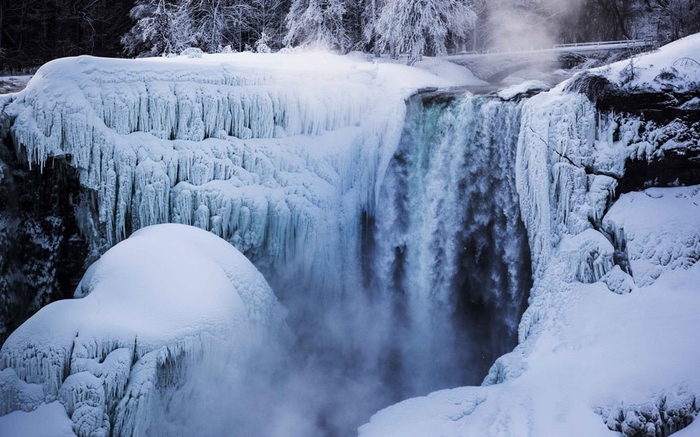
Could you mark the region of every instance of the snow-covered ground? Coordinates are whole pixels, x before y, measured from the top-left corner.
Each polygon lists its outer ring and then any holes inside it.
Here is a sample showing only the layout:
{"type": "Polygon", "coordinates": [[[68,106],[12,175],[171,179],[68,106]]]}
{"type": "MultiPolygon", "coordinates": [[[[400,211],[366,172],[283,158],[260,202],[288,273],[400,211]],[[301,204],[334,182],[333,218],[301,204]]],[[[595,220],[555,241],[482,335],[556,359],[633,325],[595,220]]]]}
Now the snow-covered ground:
{"type": "Polygon", "coordinates": [[[228,243],[212,234],[190,226],[167,224],[142,229],[111,249],[91,266],[76,290],[76,299],[55,302],[45,307],[10,335],[0,351],[0,413],[0,436],[58,435],[65,432],[68,416],[73,421],[72,431],[80,436],[133,435],[142,435],[159,413],[171,419],[158,424],[171,423],[170,433],[183,432],[177,428],[177,402],[190,401],[188,408],[194,416],[182,428],[216,434],[199,423],[195,426],[198,408],[217,408],[216,400],[202,397],[202,387],[192,383],[193,379],[201,383],[209,375],[220,389],[219,394],[230,393],[245,376],[246,363],[256,350],[277,347],[289,335],[284,324],[285,313],[263,277],[245,257],[228,243]]]}
{"type": "Polygon", "coordinates": [[[591,70],[592,73],[604,76],[612,83],[629,90],[642,91],[669,91],[684,92],[697,88],[700,83],[700,34],[694,34],[673,42],[652,53],[617,62],[606,66],[591,70]]]}
{"type": "MultiPolygon", "coordinates": [[[[420,436],[609,436],[615,431],[628,435],[667,435],[689,424],[700,410],[700,320],[697,316],[700,306],[698,252],[700,245],[700,186],[656,188],[624,194],[609,208],[626,157],[639,158],[639,123],[618,124],[610,114],[599,115],[585,96],[562,92],[566,84],[532,98],[525,106],[518,149],[517,180],[523,217],[530,236],[535,283],[527,310],[520,325],[520,346],[497,361],[482,386],[440,391],[421,398],[409,399],[377,413],[359,432],[361,437],[420,436]]],[[[700,35],[694,35],[664,47],[654,53],[593,71],[632,91],[666,91],[671,79],[677,92],[699,92],[700,35]]],[[[668,136],[646,133],[650,151],[663,149],[668,136]]],[[[700,436],[700,423],[696,421],[674,435],[700,436]]]]}

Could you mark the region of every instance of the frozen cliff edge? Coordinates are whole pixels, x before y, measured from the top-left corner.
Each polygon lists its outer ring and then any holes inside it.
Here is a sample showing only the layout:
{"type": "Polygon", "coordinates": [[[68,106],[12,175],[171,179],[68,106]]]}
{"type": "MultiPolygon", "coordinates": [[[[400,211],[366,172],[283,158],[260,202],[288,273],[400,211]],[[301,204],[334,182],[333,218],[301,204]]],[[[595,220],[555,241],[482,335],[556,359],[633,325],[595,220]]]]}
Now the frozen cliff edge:
{"type": "Polygon", "coordinates": [[[693,35],[650,54],[583,74],[549,92],[533,97],[524,105],[517,152],[516,173],[521,209],[532,251],[534,283],[528,307],[519,326],[519,346],[496,362],[481,387],[463,387],[405,401],[377,413],[359,432],[360,436],[551,436],[609,436],[613,430],[628,436],[696,435],[700,428],[694,418],[700,409],[700,374],[697,370],[700,296],[697,292],[700,209],[697,149],[700,139],[698,123],[700,35],[693,35]]]}
{"type": "MultiPolygon", "coordinates": [[[[0,349],[0,407],[0,435],[13,430],[23,411],[49,411],[41,405],[60,402],[71,419],[73,432],[79,436],[143,435],[150,423],[186,401],[211,404],[217,401],[198,398],[202,375],[210,375],[223,393],[228,393],[245,375],[245,366],[258,349],[279,347],[289,335],[284,324],[285,311],[278,302],[264,278],[242,254],[222,239],[194,227],[170,224],[149,227],[139,231],[111,249],[90,267],[76,293],[76,299],[59,301],[46,306],[14,332],[0,349]],[[196,374],[200,380],[195,384],[189,381],[196,374]]],[[[45,426],[58,426],[59,421],[45,426]]]]}
{"type": "Polygon", "coordinates": [[[93,214],[83,219],[83,232],[91,237],[93,257],[145,226],[168,222],[194,225],[225,238],[253,260],[295,268],[295,281],[314,268],[325,283],[342,283],[334,274],[341,268],[317,268],[343,265],[342,255],[332,250],[342,245],[329,243],[358,230],[361,210],[372,208],[377,182],[397,146],[405,112],[404,99],[420,87],[450,85],[447,81],[420,70],[392,64],[379,65],[360,60],[320,53],[292,54],[244,54],[208,55],[200,59],[174,58],[124,60],[83,57],[54,60],[41,68],[23,91],[2,102],[0,133],[11,136],[15,148],[33,165],[43,167],[49,158],[63,158],[78,170],[81,185],[95,194],[82,201],[93,214]],[[292,265],[300,257],[303,265],[292,265]]]}

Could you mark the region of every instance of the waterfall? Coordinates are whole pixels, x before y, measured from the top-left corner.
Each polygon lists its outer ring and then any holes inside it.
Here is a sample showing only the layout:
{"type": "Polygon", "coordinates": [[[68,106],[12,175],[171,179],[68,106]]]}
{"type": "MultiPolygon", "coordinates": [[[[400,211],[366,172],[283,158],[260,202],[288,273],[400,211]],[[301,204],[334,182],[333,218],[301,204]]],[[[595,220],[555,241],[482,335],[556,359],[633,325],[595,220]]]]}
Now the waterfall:
{"type": "Polygon", "coordinates": [[[495,97],[459,96],[424,92],[410,99],[403,135],[382,184],[372,231],[370,284],[373,291],[389,302],[390,314],[385,315],[394,327],[393,353],[398,364],[392,369],[399,372],[404,395],[424,394],[435,389],[479,383],[496,357],[512,349],[517,342],[517,324],[525,307],[531,283],[530,256],[525,229],[520,218],[514,168],[521,104],[517,102],[505,102],[495,97]]]}
{"type": "MultiPolygon", "coordinates": [[[[234,129],[206,129],[219,134],[205,138],[189,133],[170,140],[175,124],[164,129],[141,105],[142,98],[126,94],[123,101],[133,112],[107,109],[87,98],[80,110],[68,114],[62,103],[51,108],[58,130],[48,120],[39,130],[33,119],[45,120],[42,110],[20,111],[43,94],[29,93],[15,103],[10,139],[30,163],[50,173],[46,160],[55,153],[78,171],[84,221],[91,249],[108,246],[143,226],[168,221],[198,226],[227,240],[252,260],[289,312],[287,323],[297,339],[290,350],[275,349],[245,370],[245,382],[238,392],[220,400],[220,411],[231,411],[230,417],[204,416],[197,420],[233,423],[246,435],[328,436],[348,436],[374,412],[400,400],[444,388],[480,383],[497,357],[513,349],[517,342],[517,327],[531,287],[531,259],[515,186],[515,165],[522,104],[492,95],[477,96],[457,91],[422,92],[410,98],[402,131],[404,108],[401,98],[386,102],[359,85],[353,98],[320,99],[329,105],[344,105],[348,112],[327,119],[325,110],[311,111],[306,123],[273,124],[304,108],[305,94],[291,86],[289,93],[280,87],[269,91],[270,102],[285,101],[290,105],[265,104],[251,125],[268,133],[251,137],[234,129]],[[325,124],[326,130],[300,128],[310,122],[325,124]],[[134,118],[151,123],[151,131],[141,130],[134,118]],[[385,103],[366,112],[366,102],[385,103]]],[[[191,127],[184,118],[178,125],[193,128],[219,119],[198,114],[191,127]]],[[[231,89],[222,108],[237,102],[240,96],[231,89]]],[[[197,83],[191,86],[199,97],[210,86],[197,83]]],[[[188,417],[185,401],[175,409],[188,417]]],[[[177,372],[163,383],[176,385],[177,372]]],[[[257,95],[257,87],[244,92],[257,95]]],[[[167,89],[153,86],[149,92],[167,89]]]]}

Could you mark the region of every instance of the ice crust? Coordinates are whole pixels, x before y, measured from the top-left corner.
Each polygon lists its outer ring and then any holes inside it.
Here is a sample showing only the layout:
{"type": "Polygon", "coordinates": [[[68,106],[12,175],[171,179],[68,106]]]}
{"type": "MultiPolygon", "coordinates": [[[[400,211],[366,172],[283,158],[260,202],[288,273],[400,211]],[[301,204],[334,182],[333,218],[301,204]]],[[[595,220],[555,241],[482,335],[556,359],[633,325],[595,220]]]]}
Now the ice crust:
{"type": "MultiPolygon", "coordinates": [[[[60,401],[73,423],[73,432],[78,436],[144,435],[160,399],[162,388],[185,384],[178,371],[187,371],[191,366],[218,363],[228,376],[240,372],[249,356],[259,347],[266,347],[285,338],[284,311],[260,273],[240,252],[215,235],[190,226],[167,224],[142,229],[108,251],[91,268],[79,288],[90,292],[83,298],[55,302],[45,307],[11,334],[0,351],[2,398],[3,413],[35,410],[40,404],[60,401]]],[[[0,419],[0,431],[13,425],[13,418],[8,415],[0,419]]]]}

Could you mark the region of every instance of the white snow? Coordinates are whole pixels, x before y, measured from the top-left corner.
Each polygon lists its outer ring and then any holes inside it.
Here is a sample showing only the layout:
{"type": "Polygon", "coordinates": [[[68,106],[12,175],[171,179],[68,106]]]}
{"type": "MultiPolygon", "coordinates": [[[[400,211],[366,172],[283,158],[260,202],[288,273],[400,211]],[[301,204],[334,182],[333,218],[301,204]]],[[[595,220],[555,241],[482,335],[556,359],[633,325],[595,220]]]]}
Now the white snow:
{"type": "Polygon", "coordinates": [[[700,187],[688,188],[678,187],[676,188],[650,188],[643,191],[624,194],[616,202],[605,217],[603,225],[610,232],[616,234],[619,241],[625,241],[633,275],[637,284],[643,286],[651,283],[667,269],[688,268],[696,263],[700,255],[700,187]]]}
{"type": "Polygon", "coordinates": [[[653,52],[634,57],[629,60],[620,61],[610,65],[591,70],[592,73],[602,75],[615,84],[631,89],[647,91],[665,91],[669,90],[684,92],[697,88],[700,84],[700,34],[693,34],[673,42],[653,52]]]}
{"type": "MultiPolygon", "coordinates": [[[[108,251],[89,270],[78,288],[83,298],[59,301],[46,306],[11,334],[0,351],[2,387],[19,387],[12,392],[3,390],[4,411],[36,409],[36,387],[42,388],[42,402],[50,403],[59,400],[73,421],[73,429],[78,436],[109,435],[111,418],[117,435],[142,433],[147,426],[159,396],[155,386],[168,386],[168,381],[175,386],[184,383],[178,373],[170,376],[172,366],[186,369],[201,362],[231,377],[242,370],[248,357],[256,348],[265,347],[284,338],[284,312],[263,277],[243,255],[222,239],[194,227],[170,224],[142,229],[108,251]]],[[[19,426],[6,417],[0,426],[19,426]]]]}
{"type": "Polygon", "coordinates": [[[43,404],[32,412],[16,411],[4,416],[0,416],[0,430],[3,436],[40,437],[76,437],[72,430],[72,423],[63,406],[57,401],[47,404],[43,404]]]}
{"type": "Polygon", "coordinates": [[[549,90],[551,86],[541,81],[535,80],[530,80],[505,88],[497,93],[498,97],[504,100],[511,100],[518,96],[529,93],[535,93],[549,90]]]}
{"type": "Polygon", "coordinates": [[[415,63],[414,67],[427,71],[451,82],[451,86],[471,86],[475,87],[484,86],[490,86],[489,82],[476,78],[468,68],[440,58],[430,57],[423,57],[423,59],[415,63]]]}

